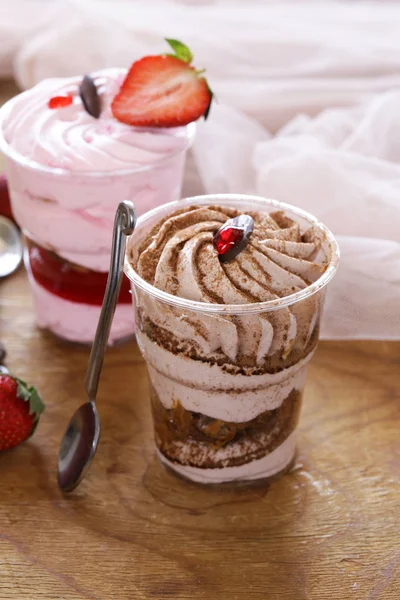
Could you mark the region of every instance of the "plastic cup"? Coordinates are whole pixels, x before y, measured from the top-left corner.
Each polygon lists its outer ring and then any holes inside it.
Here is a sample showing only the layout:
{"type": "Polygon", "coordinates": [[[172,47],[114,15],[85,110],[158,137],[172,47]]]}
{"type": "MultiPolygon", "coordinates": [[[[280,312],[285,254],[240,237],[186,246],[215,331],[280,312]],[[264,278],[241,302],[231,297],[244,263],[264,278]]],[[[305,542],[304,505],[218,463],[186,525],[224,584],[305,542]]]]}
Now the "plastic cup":
{"type": "Polygon", "coordinates": [[[273,200],[241,195],[196,196],[157,208],[141,217],[128,244],[125,272],[132,284],[137,327],[137,340],[147,366],[157,451],[162,463],[180,475],[190,480],[206,484],[218,484],[228,482],[244,482],[267,479],[288,469],[295,456],[297,429],[307,369],[318,342],[320,322],[326,287],[336,272],[339,258],[338,246],[331,232],[313,216],[295,207],[273,200]],[[163,217],[187,206],[220,205],[236,208],[244,213],[250,211],[270,212],[280,210],[300,224],[302,233],[313,226],[321,239],[321,248],[326,266],[322,275],[310,285],[290,295],[265,302],[227,305],[192,301],[163,292],[141,278],[132,266],[130,259],[138,252],[142,240],[163,217]],[[267,356],[260,364],[260,356],[250,354],[238,360],[229,359],[231,346],[238,330],[251,336],[260,326],[273,328],[275,339],[291,336],[291,343],[267,356]],[[214,339],[213,352],[208,352],[209,339],[214,339]]]}
{"type": "MultiPolygon", "coordinates": [[[[0,150],[6,155],[6,167],[13,214],[28,241],[25,257],[38,325],[62,338],[77,342],[89,343],[93,341],[105,288],[109,266],[113,221],[116,208],[120,200],[133,200],[139,214],[180,197],[186,155],[194,137],[195,125],[191,124],[176,133],[185,140],[178,149],[151,163],[115,171],[73,171],[35,162],[16,152],[4,137],[3,126],[20,95],[4,105],[0,111],[0,150]]],[[[109,340],[110,345],[135,333],[131,310],[130,283],[124,280],[109,340]]]]}

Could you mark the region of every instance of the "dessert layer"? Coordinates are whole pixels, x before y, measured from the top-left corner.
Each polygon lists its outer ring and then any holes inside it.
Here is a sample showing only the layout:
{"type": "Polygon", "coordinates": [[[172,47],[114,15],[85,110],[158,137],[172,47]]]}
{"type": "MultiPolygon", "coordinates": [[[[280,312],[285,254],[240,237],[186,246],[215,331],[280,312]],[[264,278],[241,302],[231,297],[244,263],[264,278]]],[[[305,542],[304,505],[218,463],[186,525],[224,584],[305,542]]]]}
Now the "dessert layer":
{"type": "MultiPolygon", "coordinates": [[[[193,206],[174,213],[159,223],[139,245],[131,241],[128,250],[132,266],[142,278],[156,287],[173,295],[201,302],[224,304],[248,304],[281,298],[305,288],[322,274],[326,267],[327,258],[321,250],[320,233],[312,228],[302,233],[299,225],[281,212],[267,213],[248,213],[254,218],[254,229],[248,245],[233,260],[222,264],[213,245],[213,236],[223,223],[240,213],[234,209],[218,206],[197,207],[193,206]]],[[[316,294],[288,308],[284,307],[273,312],[249,315],[206,315],[169,307],[139,293],[138,310],[141,326],[153,340],[153,334],[149,330],[148,321],[157,327],[157,337],[161,341],[162,331],[168,332],[161,344],[167,345],[171,335],[198,350],[198,354],[208,356],[214,352],[223,353],[229,362],[267,370],[284,368],[288,364],[297,362],[310,351],[310,341],[317,338],[321,296],[316,294]]]]}
{"type": "Polygon", "coordinates": [[[210,418],[200,413],[186,411],[177,399],[172,409],[166,409],[161,403],[153,388],[151,386],[151,398],[157,446],[168,459],[181,464],[203,468],[219,468],[242,465],[261,458],[274,450],[295,430],[298,422],[301,405],[301,393],[294,390],[290,393],[279,408],[265,412],[248,422],[230,422],[210,418]]]}
{"type": "MultiPolygon", "coordinates": [[[[169,129],[151,129],[135,128],[120,122],[113,117],[110,108],[111,101],[118,92],[126,73],[123,69],[105,69],[92,75],[101,99],[101,114],[99,119],[95,119],[85,110],[79,95],[79,86],[83,77],[57,78],[47,79],[20,95],[13,101],[11,110],[6,121],[3,125],[3,132],[6,142],[23,157],[30,159],[41,165],[78,172],[99,171],[104,173],[136,167],[146,167],[183,149],[187,143],[185,128],[169,129]],[[73,104],[57,109],[49,109],[48,102],[52,97],[73,95],[73,104]]],[[[76,201],[71,197],[72,209],[76,201]]]]}
{"type": "MultiPolygon", "coordinates": [[[[108,277],[108,273],[94,271],[67,261],[56,254],[35,244],[30,240],[26,238],[29,258],[29,268],[36,282],[49,292],[55,295],[70,301],[98,306],[102,305],[108,277]]],[[[118,302],[131,305],[132,299],[129,281],[126,276],[123,276],[118,302]]]]}
{"type": "Polygon", "coordinates": [[[161,373],[148,363],[148,372],[150,381],[160,401],[165,409],[171,409],[179,398],[180,405],[186,410],[192,412],[198,412],[205,416],[224,421],[231,421],[237,423],[251,421],[266,411],[270,411],[280,407],[287,396],[294,390],[301,392],[304,387],[306,376],[306,367],[301,368],[291,376],[279,383],[274,385],[267,384],[256,388],[245,388],[235,387],[235,376],[230,376],[232,388],[225,389],[208,387],[209,383],[206,378],[201,388],[193,384],[184,384],[161,373]]]}
{"type": "Polygon", "coordinates": [[[219,468],[200,468],[184,465],[171,461],[158,450],[158,454],[161,462],[182,476],[193,481],[205,484],[216,484],[231,481],[248,481],[267,478],[277,474],[284,470],[289,466],[295,455],[296,439],[296,432],[293,432],[283,443],[270,453],[259,459],[243,465],[219,468]]]}
{"type": "MultiPolygon", "coordinates": [[[[94,338],[100,313],[101,307],[71,302],[50,293],[36,282],[30,274],[30,281],[36,313],[38,326],[49,330],[61,337],[68,340],[83,343],[92,343],[94,338]]],[[[108,343],[111,345],[134,334],[135,328],[132,306],[125,304],[119,304],[116,308],[108,343]]]]}
{"type": "MultiPolygon", "coordinates": [[[[239,355],[235,362],[223,351],[229,343],[230,337],[229,326],[225,330],[225,336],[221,336],[220,345],[216,347],[214,351],[208,351],[201,344],[196,333],[192,329],[192,336],[190,336],[190,330],[185,327],[185,316],[180,309],[170,309],[161,305],[160,310],[168,318],[171,310],[177,315],[181,313],[180,319],[174,315],[171,325],[176,323],[176,327],[169,329],[155,325],[143,310],[143,305],[148,306],[154,302],[144,297],[139,291],[136,295],[136,311],[138,327],[142,334],[140,338],[143,342],[143,352],[148,345],[146,339],[175,356],[186,356],[197,363],[207,363],[220,366],[220,371],[236,375],[240,374],[247,375],[260,375],[264,373],[277,373],[296,365],[303,360],[315,349],[319,335],[319,319],[315,324],[310,338],[306,346],[301,349],[297,349],[284,356],[278,353],[265,358],[261,363],[256,361],[255,357],[249,356],[245,357],[239,355]],[[180,321],[181,329],[179,325],[176,321],[180,321]],[[183,334],[186,329],[186,335],[183,334]]],[[[207,319],[207,315],[197,315],[199,323],[201,318],[207,319]]],[[[154,349],[153,352],[162,353],[162,351],[154,349]]],[[[152,363],[151,354],[148,358],[152,363]]]]}
{"type": "Polygon", "coordinates": [[[276,365],[269,369],[230,363],[222,353],[213,353],[206,355],[191,353],[192,346],[176,344],[173,348],[173,337],[171,333],[172,341],[170,347],[164,347],[159,339],[151,339],[141,330],[140,321],[137,330],[137,340],[145,360],[162,373],[177,381],[201,388],[227,390],[232,389],[232,383],[235,382],[235,389],[241,390],[246,389],[257,389],[269,385],[275,385],[290,377],[309,362],[315,349],[316,343],[312,345],[304,358],[292,364],[290,363],[284,366],[276,365]]]}
{"type": "Polygon", "coordinates": [[[29,233],[39,244],[53,249],[56,254],[71,262],[96,271],[107,272],[109,268],[113,224],[117,205],[121,198],[133,201],[139,215],[156,207],[163,203],[179,199],[185,159],[185,154],[174,157],[149,171],[104,178],[77,178],[73,175],[58,178],[31,172],[17,164],[9,163],[8,169],[13,211],[16,220],[22,229],[29,233]]]}

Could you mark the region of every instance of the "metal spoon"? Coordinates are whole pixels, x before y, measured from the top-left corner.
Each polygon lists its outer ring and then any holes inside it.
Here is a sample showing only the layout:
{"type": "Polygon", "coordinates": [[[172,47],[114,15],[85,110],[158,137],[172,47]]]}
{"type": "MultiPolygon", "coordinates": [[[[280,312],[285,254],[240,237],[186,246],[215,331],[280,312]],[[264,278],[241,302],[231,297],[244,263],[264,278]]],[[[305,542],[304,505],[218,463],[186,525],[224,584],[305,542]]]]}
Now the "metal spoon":
{"type": "Polygon", "coordinates": [[[18,229],[10,219],[0,216],[0,278],[7,276],[14,272],[18,267],[22,259],[23,249],[20,234],[18,229]]]}
{"type": "Polygon", "coordinates": [[[100,432],[100,421],[95,402],[103,360],[122,279],[126,240],[125,236],[131,235],[135,227],[136,217],[134,205],[130,202],[124,201],[119,204],[115,217],[110,268],[105,294],[97,328],[88,364],[85,385],[87,397],[87,402],[80,407],[73,416],[66,430],[61,443],[58,460],[58,485],[62,491],[69,492],[76,488],[85,475],[97,449],[100,432]]]}

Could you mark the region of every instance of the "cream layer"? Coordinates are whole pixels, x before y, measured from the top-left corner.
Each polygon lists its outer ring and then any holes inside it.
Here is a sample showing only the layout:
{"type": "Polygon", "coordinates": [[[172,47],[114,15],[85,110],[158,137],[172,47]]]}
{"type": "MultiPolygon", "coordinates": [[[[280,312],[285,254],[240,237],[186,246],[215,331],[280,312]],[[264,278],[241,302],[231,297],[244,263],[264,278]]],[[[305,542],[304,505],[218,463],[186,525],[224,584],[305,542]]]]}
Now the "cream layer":
{"type": "Polygon", "coordinates": [[[261,479],[273,476],[286,468],[290,463],[294,457],[296,445],[296,432],[292,432],[281,445],[263,457],[239,466],[216,468],[201,468],[189,466],[185,466],[171,461],[158,451],[158,455],[162,463],[166,465],[184,477],[193,481],[205,484],[216,484],[231,481],[245,481],[261,479]]]}
{"type": "Polygon", "coordinates": [[[192,359],[184,354],[174,354],[151,340],[143,332],[136,330],[137,341],[147,363],[150,380],[161,402],[166,408],[170,408],[177,399],[186,410],[198,412],[210,417],[233,422],[247,422],[267,410],[272,410],[280,406],[293,389],[302,391],[305,382],[306,368],[313,354],[313,351],[293,366],[276,373],[265,373],[258,375],[245,375],[227,372],[219,365],[192,359]]]}

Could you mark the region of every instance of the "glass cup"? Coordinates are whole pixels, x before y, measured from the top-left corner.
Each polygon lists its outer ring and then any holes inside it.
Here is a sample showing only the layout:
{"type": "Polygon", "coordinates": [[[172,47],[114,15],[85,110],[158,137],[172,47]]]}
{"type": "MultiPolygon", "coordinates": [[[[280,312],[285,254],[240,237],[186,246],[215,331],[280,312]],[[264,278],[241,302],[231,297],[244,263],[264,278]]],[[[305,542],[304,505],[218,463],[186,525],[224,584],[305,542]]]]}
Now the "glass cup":
{"type": "Polygon", "coordinates": [[[326,287],[336,271],[339,258],[338,246],[331,232],[313,216],[295,207],[273,200],[241,195],[217,195],[191,198],[159,207],[139,218],[135,231],[128,243],[125,271],[132,283],[137,327],[137,340],[147,366],[152,410],[158,455],[162,463],[185,478],[205,484],[215,484],[266,479],[286,470],[294,460],[297,430],[307,368],[316,348],[326,287]],[[252,304],[224,305],[192,301],[171,295],[156,288],[140,277],[129,260],[136,255],[145,236],[165,216],[185,206],[217,205],[233,207],[244,213],[248,211],[270,212],[280,210],[300,224],[302,233],[312,226],[321,240],[320,248],[326,267],[323,273],[315,282],[289,296],[252,304]],[[273,329],[273,337],[285,344],[276,346],[261,360],[255,351],[240,359],[232,357],[232,347],[237,341],[238,332],[252,336],[263,327],[273,329]]]}
{"type": "MultiPolygon", "coordinates": [[[[151,163],[115,171],[74,171],[34,162],[15,151],[4,138],[3,127],[19,96],[4,105],[0,111],[0,150],[6,155],[6,168],[13,213],[27,240],[25,257],[38,325],[67,340],[86,343],[93,341],[105,288],[109,266],[113,223],[116,208],[120,200],[133,200],[139,215],[159,205],[179,198],[183,176],[186,154],[193,141],[195,130],[194,123],[173,133],[183,139],[178,148],[151,163]]],[[[126,278],[122,285],[109,341],[110,345],[131,336],[135,329],[131,311],[130,284],[126,278]]],[[[152,135],[162,135],[153,129],[152,135]]]]}

